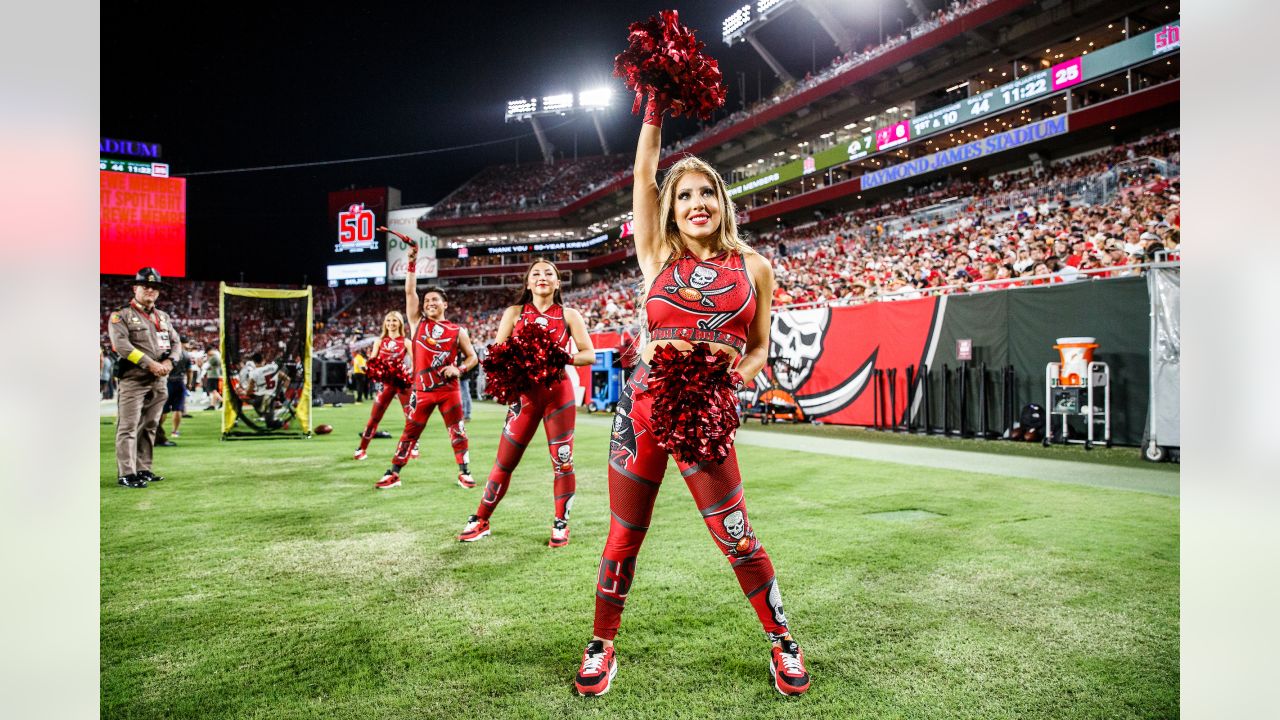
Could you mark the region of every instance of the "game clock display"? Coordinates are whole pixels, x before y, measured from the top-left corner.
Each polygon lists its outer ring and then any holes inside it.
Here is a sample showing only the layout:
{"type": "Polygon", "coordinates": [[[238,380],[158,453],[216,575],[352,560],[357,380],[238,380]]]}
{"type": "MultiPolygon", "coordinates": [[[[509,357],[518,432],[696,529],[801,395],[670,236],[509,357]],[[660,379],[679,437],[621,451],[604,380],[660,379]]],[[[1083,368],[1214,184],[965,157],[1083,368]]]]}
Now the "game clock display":
{"type": "Polygon", "coordinates": [[[954,127],[966,124],[976,119],[995,114],[1022,103],[1069,87],[1082,81],[1084,77],[1081,58],[1077,57],[1045,70],[1041,70],[1000,86],[918,116],[910,121],[912,138],[918,138],[944,131],[954,127]]]}

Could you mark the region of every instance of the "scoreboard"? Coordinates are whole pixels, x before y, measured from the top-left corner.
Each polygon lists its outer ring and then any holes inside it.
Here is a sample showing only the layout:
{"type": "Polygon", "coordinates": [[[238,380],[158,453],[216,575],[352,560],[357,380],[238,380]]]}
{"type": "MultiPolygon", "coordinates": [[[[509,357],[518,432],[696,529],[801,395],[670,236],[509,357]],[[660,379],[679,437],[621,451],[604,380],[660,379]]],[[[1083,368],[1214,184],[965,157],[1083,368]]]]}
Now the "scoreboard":
{"type": "MultiPolygon", "coordinates": [[[[1029,101],[1064,90],[1085,81],[1111,74],[1180,47],[1180,23],[1174,22],[1091,53],[1073,58],[962,100],[917,116],[911,120],[911,140],[946,131],[984,117],[996,114],[1029,101]]],[[[878,132],[882,133],[890,128],[883,128],[878,132]]]]}
{"type": "Polygon", "coordinates": [[[999,113],[1028,101],[1062,90],[1083,81],[1080,56],[1050,68],[1041,70],[1000,86],[918,116],[911,120],[911,138],[916,139],[964,125],[981,118],[999,113]]]}
{"type": "Polygon", "coordinates": [[[872,156],[878,153],[966,125],[986,117],[992,117],[1023,104],[1054,95],[1081,83],[1108,76],[1181,48],[1180,23],[1175,21],[1129,39],[1065,61],[964,99],[878,129],[873,133],[853,138],[847,146],[841,145],[783,164],[757,175],[746,178],[728,187],[729,198],[734,198],[767,189],[825,169],[872,156]]]}
{"type": "Polygon", "coordinates": [[[390,187],[374,187],[330,192],[328,201],[330,234],[328,242],[328,281],[330,286],[369,284],[385,284],[387,252],[384,234],[376,231],[377,227],[387,225],[390,211],[399,207],[401,191],[390,187]]]}
{"type": "Polygon", "coordinates": [[[169,177],[169,164],[157,162],[142,162],[123,159],[100,158],[100,171],[116,172],[149,175],[155,177],[169,177]]]}

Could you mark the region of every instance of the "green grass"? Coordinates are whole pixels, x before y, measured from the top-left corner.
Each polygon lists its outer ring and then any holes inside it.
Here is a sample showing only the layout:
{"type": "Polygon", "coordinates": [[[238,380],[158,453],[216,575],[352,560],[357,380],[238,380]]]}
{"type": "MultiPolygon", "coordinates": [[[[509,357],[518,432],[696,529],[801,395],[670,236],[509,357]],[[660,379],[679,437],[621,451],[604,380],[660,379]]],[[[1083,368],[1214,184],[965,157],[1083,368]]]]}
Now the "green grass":
{"type": "MultiPolygon", "coordinates": [[[[334,424],[335,434],[306,440],[221,442],[211,412],[186,421],[180,448],[157,448],[156,469],[169,478],[142,491],[115,487],[111,418],[101,424],[101,700],[103,717],[242,718],[740,718],[1167,718],[1179,715],[1178,502],[1176,498],[746,447],[739,448],[754,525],[776,564],[788,615],[815,680],[803,699],[782,699],[768,683],[766,642],[733,574],[707,534],[678,473],[668,472],[618,639],[620,672],[609,695],[590,700],[574,696],[571,679],[591,630],[595,572],[607,528],[606,427],[578,425],[578,492],[569,547],[547,549],[551,511],[550,464],[535,440],[494,520],[494,536],[466,546],[453,540],[481,492],[458,488],[441,421],[433,417],[401,489],[373,491],[394,441],[376,440],[369,461],[349,460],[369,406],[317,410],[316,421],[334,424]]],[[[484,476],[496,447],[503,409],[479,403],[470,430],[475,475],[484,476]]]]}
{"type": "Polygon", "coordinates": [[[865,441],[910,446],[1050,459],[1166,471],[1173,473],[1180,472],[1180,464],[1168,462],[1154,463],[1143,460],[1139,447],[1115,446],[1107,448],[1100,443],[1088,450],[1081,444],[1053,444],[1046,448],[1039,442],[1016,442],[1000,440],[980,440],[941,436],[878,431],[863,427],[820,424],[776,424],[762,425],[756,420],[751,420],[744,426],[753,430],[865,441]]]}

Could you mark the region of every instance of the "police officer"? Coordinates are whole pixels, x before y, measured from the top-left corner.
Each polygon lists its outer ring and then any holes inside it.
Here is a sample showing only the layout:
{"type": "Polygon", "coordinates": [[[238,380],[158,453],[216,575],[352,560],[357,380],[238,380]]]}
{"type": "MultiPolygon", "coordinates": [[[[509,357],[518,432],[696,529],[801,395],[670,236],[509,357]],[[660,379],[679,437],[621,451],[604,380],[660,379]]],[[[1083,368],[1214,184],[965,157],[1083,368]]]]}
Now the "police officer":
{"type": "Polygon", "coordinates": [[[155,268],[147,267],[138,271],[133,284],[133,301],[110,316],[109,330],[112,347],[120,358],[118,366],[116,456],[119,476],[118,485],[132,488],[144,488],[148,483],[164,479],[151,472],[153,444],[167,396],[166,377],[173,371],[174,363],[182,354],[180,337],[168,314],[154,307],[161,288],[168,288],[155,268]]]}

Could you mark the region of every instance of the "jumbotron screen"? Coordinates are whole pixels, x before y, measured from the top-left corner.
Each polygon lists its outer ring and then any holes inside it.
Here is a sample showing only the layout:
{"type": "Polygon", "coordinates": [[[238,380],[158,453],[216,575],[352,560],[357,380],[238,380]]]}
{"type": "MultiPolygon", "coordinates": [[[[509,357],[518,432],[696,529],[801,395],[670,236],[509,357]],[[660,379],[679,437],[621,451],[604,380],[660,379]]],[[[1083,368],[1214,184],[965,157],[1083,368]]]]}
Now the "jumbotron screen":
{"type": "Polygon", "coordinates": [[[125,172],[100,171],[100,274],[133,275],[142,267],[154,267],[162,276],[185,277],[186,209],[186,178],[164,178],[125,172]]]}

